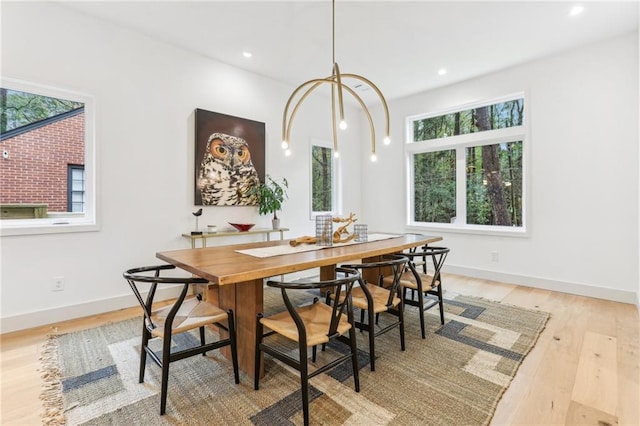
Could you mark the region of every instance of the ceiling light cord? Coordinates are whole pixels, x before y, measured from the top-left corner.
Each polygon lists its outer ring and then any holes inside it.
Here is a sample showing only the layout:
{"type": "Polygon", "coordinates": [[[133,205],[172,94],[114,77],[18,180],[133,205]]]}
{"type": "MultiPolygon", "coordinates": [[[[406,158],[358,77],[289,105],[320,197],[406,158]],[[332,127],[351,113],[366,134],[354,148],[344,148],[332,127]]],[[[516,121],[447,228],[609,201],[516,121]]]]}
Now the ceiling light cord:
{"type": "Polygon", "coordinates": [[[290,148],[291,144],[290,134],[293,121],[300,107],[304,101],[316,88],[325,83],[331,84],[331,103],[332,125],[334,156],[339,157],[337,123],[336,118],[338,113],[340,123],[339,127],[344,130],[347,126],[344,116],[344,108],[343,91],[349,92],[360,105],[368,120],[371,134],[371,160],[376,162],[376,147],[375,128],[371,114],[362,98],[350,87],[342,83],[347,78],[358,80],[370,86],[377,94],[382,104],[385,120],[385,133],[384,144],[388,145],[390,141],[389,114],[387,102],[379,88],[368,79],[356,74],[341,74],[339,67],[335,59],[335,0],[332,0],[332,60],[333,64],[332,73],[329,77],[309,80],[303,83],[294,90],[287,101],[284,110],[282,122],[282,146],[288,156],[291,152],[290,148]],[[294,99],[300,94],[299,98],[294,104],[294,99]],[[338,111],[336,111],[336,97],[338,105],[338,111]],[[289,115],[289,109],[293,104],[293,108],[289,115]]]}

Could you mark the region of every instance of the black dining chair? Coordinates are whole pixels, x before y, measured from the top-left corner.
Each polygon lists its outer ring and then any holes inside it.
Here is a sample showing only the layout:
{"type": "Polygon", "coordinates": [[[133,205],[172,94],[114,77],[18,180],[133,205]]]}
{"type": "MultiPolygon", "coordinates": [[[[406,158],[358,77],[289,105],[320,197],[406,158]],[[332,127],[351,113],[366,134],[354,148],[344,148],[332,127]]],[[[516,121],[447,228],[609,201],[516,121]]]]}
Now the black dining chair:
{"type": "MultiPolygon", "coordinates": [[[[401,351],[405,351],[404,314],[404,305],[403,300],[400,296],[400,277],[409,259],[403,255],[384,255],[380,261],[355,264],[344,264],[343,267],[352,269],[361,270],[363,275],[366,271],[377,276],[376,282],[361,280],[359,286],[354,288],[352,292],[353,306],[360,309],[360,321],[355,321],[355,327],[368,333],[370,362],[370,370],[375,372],[375,338],[397,327],[400,334],[401,351]],[[397,317],[392,322],[380,327],[378,325],[378,316],[385,313],[397,317]],[[392,280],[390,286],[382,287],[382,281],[386,270],[391,270],[392,280]]],[[[335,299],[337,295],[327,294],[327,303],[335,299]]]]}
{"type": "MultiPolygon", "coordinates": [[[[418,306],[422,338],[426,339],[424,311],[439,305],[441,325],[445,323],[444,314],[443,293],[441,271],[450,249],[445,247],[425,246],[403,254],[410,259],[400,278],[401,289],[405,305],[418,306]]],[[[388,276],[383,281],[386,285],[390,284],[394,277],[388,276]]]]}
{"type": "Polygon", "coordinates": [[[256,330],[254,385],[255,390],[259,389],[260,366],[262,352],[268,354],[300,372],[304,424],[309,425],[309,379],[310,379],[351,359],[355,389],[359,393],[359,374],[356,342],[351,295],[354,284],[360,280],[360,273],[356,270],[344,268],[336,268],[337,272],[344,274],[344,278],[314,282],[294,282],[268,281],[266,286],[280,288],[286,310],[270,316],[264,317],[262,313],[257,315],[256,330]],[[334,356],[332,360],[310,372],[308,361],[308,348],[312,348],[312,361],[316,363],[317,346],[327,344],[332,338],[347,345],[350,351],[334,356]],[[325,290],[330,294],[335,294],[339,302],[330,306],[320,302],[316,296],[312,303],[300,305],[295,300],[295,292],[316,289],[325,290]],[[275,338],[268,338],[275,334],[282,336],[289,340],[297,343],[297,356],[293,356],[283,350],[275,338]],[[265,329],[271,330],[265,333],[265,329]]]}
{"type": "Polygon", "coordinates": [[[166,410],[169,368],[170,363],[199,354],[205,355],[209,351],[230,345],[235,383],[239,384],[239,376],[234,316],[232,310],[224,311],[217,306],[202,300],[200,295],[186,296],[192,285],[209,283],[206,279],[195,277],[178,278],[180,277],[161,276],[161,272],[175,269],[175,265],[160,265],[129,269],[123,274],[144,312],[142,332],[139,378],[139,383],[144,383],[144,378],[147,355],[162,369],[160,415],[165,414],[166,410]],[[157,289],[159,285],[183,285],[179,295],[170,305],[155,309],[153,305],[157,289]],[[184,333],[198,328],[200,344],[192,347],[179,349],[172,352],[172,338],[179,333],[184,333]],[[209,343],[205,342],[205,326],[215,325],[219,331],[225,331],[229,336],[209,343]],[[154,338],[162,339],[162,349],[160,357],[149,347],[149,341],[154,338]],[[149,283],[148,294],[144,300],[140,286],[149,283]]]}

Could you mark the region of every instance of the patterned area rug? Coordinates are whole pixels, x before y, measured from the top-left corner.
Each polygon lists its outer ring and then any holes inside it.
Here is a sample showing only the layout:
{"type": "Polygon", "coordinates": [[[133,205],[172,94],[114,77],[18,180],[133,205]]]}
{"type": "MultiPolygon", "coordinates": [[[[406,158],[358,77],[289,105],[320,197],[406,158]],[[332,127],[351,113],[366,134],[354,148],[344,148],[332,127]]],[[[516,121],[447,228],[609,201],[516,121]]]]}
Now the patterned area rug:
{"type": "MultiPolygon", "coordinates": [[[[350,363],[311,379],[310,396],[311,424],[328,425],[485,425],[490,422],[497,404],[527,354],[535,344],[549,317],[547,313],[527,310],[490,301],[448,293],[445,297],[446,323],[441,327],[437,307],[427,311],[427,339],[421,339],[417,307],[406,307],[406,351],[401,352],[398,333],[393,330],[376,338],[377,362],[375,373],[370,371],[365,333],[358,333],[361,392],[354,392],[350,363]]],[[[196,356],[172,364],[170,369],[167,415],[159,416],[159,392],[160,370],[154,363],[148,363],[144,384],[137,383],[138,372],[141,319],[133,319],[79,332],[51,337],[43,352],[43,365],[45,424],[96,425],[154,424],[231,425],[302,425],[299,377],[297,373],[266,355],[265,360],[266,375],[260,382],[260,391],[254,391],[252,381],[242,373],[240,385],[234,385],[231,364],[217,351],[209,352],[206,357],[196,356]]],[[[281,310],[282,303],[279,291],[265,288],[265,313],[281,310]]],[[[345,349],[338,344],[319,354],[320,362],[345,349]]],[[[197,335],[185,335],[173,341],[176,346],[188,345],[197,335]]],[[[305,298],[312,298],[314,294],[303,292],[305,298]]]]}

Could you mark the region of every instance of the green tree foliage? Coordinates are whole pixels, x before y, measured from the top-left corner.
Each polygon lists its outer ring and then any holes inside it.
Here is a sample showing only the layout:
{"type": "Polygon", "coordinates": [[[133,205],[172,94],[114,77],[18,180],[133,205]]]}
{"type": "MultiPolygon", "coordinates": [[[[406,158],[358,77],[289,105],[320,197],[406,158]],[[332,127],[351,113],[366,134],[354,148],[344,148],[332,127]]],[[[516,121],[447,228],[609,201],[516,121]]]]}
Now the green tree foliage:
{"type": "MultiPolygon", "coordinates": [[[[467,223],[485,225],[522,226],[522,140],[500,144],[470,147],[466,148],[467,223]]],[[[418,154],[414,155],[414,202],[415,208],[414,219],[419,222],[449,223],[456,214],[456,178],[455,150],[445,150],[418,154]]],[[[522,125],[524,116],[523,98],[491,105],[414,121],[413,125],[414,141],[424,141],[465,134],[522,125]]]]}
{"type": "MultiPolygon", "coordinates": [[[[423,141],[477,132],[476,112],[478,108],[413,121],[414,141],[423,141]]],[[[519,99],[501,103],[490,105],[491,129],[497,129],[515,126],[523,124],[523,118],[524,108],[523,99],[519,99]]]]}
{"type": "Polygon", "coordinates": [[[83,103],[48,97],[4,88],[0,88],[0,133],[1,133],[49,118],[78,108],[83,107],[83,103]]]}
{"type": "MultiPolygon", "coordinates": [[[[523,146],[522,141],[517,141],[496,145],[489,146],[497,152],[499,157],[501,182],[504,190],[504,201],[509,218],[510,226],[522,226],[522,152],[523,146]]],[[[483,225],[506,225],[497,221],[493,213],[492,203],[488,193],[482,157],[482,147],[471,147],[466,149],[467,209],[467,223],[483,225]]]]}
{"type": "Polygon", "coordinates": [[[456,166],[455,161],[456,157],[455,150],[447,150],[417,154],[415,158],[414,199],[415,217],[417,221],[441,223],[449,223],[456,214],[456,166]]]}
{"type": "Polygon", "coordinates": [[[312,210],[315,212],[329,212],[333,210],[332,201],[333,188],[332,163],[332,149],[314,145],[312,147],[312,163],[311,167],[312,179],[312,210]]]}

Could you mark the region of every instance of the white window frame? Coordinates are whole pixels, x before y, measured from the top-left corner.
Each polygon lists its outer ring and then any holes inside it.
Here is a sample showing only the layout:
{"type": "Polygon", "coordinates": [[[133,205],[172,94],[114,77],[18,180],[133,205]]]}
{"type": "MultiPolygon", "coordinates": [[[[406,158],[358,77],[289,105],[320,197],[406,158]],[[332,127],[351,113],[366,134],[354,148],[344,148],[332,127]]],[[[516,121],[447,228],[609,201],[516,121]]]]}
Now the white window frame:
{"type": "Polygon", "coordinates": [[[407,204],[406,209],[407,213],[406,222],[408,228],[418,230],[447,231],[471,234],[484,234],[510,236],[528,236],[529,210],[529,176],[530,142],[529,117],[530,105],[528,101],[529,97],[524,91],[496,98],[456,106],[448,109],[407,117],[405,123],[406,137],[404,146],[406,179],[405,183],[407,204]],[[511,227],[491,225],[466,224],[466,148],[471,147],[497,144],[522,140],[523,145],[522,174],[522,227],[511,227]],[[414,168],[413,160],[415,154],[448,150],[456,150],[456,220],[450,223],[418,222],[414,220],[414,178],[413,174],[414,168]],[[424,141],[413,141],[413,122],[419,120],[467,110],[513,100],[522,98],[524,103],[524,125],[460,135],[424,141]]]}
{"type": "Polygon", "coordinates": [[[80,102],[84,103],[84,120],[85,124],[84,137],[84,148],[85,156],[84,160],[85,180],[85,211],[81,213],[71,213],[58,217],[53,217],[34,219],[0,219],[0,236],[26,235],[77,232],[97,231],[99,227],[98,223],[96,186],[97,167],[95,133],[95,105],[94,98],[90,95],[70,90],[40,84],[17,79],[2,77],[0,81],[0,87],[50,97],[80,102]]]}
{"type": "Polygon", "coordinates": [[[316,139],[311,139],[309,150],[309,205],[310,219],[314,220],[316,216],[329,214],[331,215],[338,216],[342,214],[342,186],[340,165],[340,161],[333,156],[333,144],[328,141],[316,139]],[[330,149],[332,153],[331,157],[332,165],[332,201],[333,211],[313,211],[313,178],[312,174],[313,152],[313,146],[317,146],[330,149]]]}

